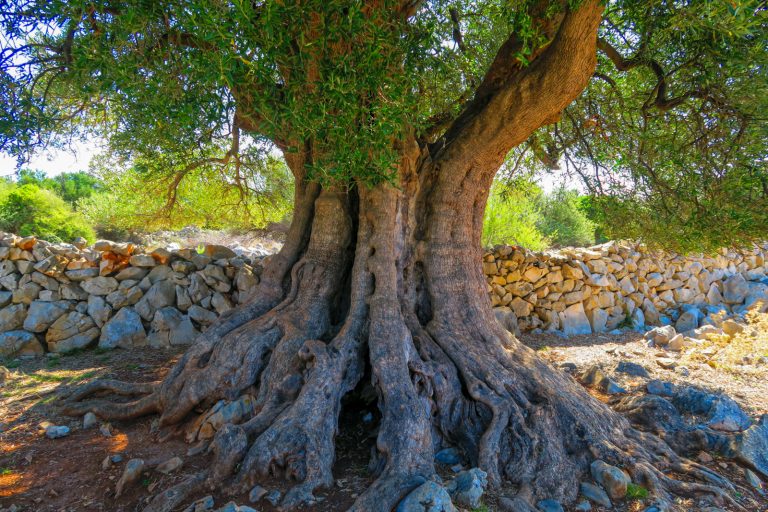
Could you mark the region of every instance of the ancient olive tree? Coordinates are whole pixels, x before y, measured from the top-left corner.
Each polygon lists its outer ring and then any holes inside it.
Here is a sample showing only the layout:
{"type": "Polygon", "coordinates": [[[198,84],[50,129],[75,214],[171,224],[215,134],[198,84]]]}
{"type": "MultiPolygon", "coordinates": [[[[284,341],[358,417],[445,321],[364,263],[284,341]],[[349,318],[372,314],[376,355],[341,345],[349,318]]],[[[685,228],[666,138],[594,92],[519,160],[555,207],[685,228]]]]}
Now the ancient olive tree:
{"type": "MultiPolygon", "coordinates": [[[[650,191],[729,180],[739,185],[728,210],[735,239],[765,219],[766,186],[764,149],[765,17],[759,2],[600,2],[596,0],[494,1],[259,1],[19,0],[3,4],[0,90],[5,108],[0,119],[1,149],[21,156],[41,145],[62,144],[83,133],[106,139],[112,152],[161,163],[172,185],[200,165],[216,165],[229,180],[256,181],[243,154],[270,145],[280,150],[295,178],[294,216],[283,249],[268,260],[250,300],[203,333],[162,382],[147,385],[98,380],[77,392],[67,410],[121,420],[157,413],[163,426],[180,424],[220,399],[233,400],[247,392],[255,397],[255,415],[216,432],[209,470],[157,496],[149,510],[170,510],[198,482],[244,490],[260,475],[274,473],[296,481],[281,503],[290,510],[313,500],[313,491],[331,485],[342,398],[369,385],[378,398],[376,451],[371,464],[375,479],[352,510],[388,511],[423,479],[436,478],[434,453],[453,445],[487,473],[491,484],[517,490],[519,499],[575,499],[579,481],[597,456],[625,468],[663,503],[672,504],[672,495],[710,494],[728,500],[727,481],[673,452],[662,440],[633,430],[624,418],[590,396],[568,376],[543,362],[494,321],[480,267],[480,235],[485,202],[495,175],[512,150],[550,166],[560,161],[596,166],[606,177],[613,161],[621,172],[608,189],[654,212],[650,191]],[[106,391],[132,397],[129,402],[98,398],[106,391]],[[668,471],[688,475],[683,481],[668,477],[668,471]],[[633,129],[606,129],[608,122],[633,129]]],[[[695,203],[699,198],[689,192],[663,196],[671,204],[678,197],[695,203]]]]}

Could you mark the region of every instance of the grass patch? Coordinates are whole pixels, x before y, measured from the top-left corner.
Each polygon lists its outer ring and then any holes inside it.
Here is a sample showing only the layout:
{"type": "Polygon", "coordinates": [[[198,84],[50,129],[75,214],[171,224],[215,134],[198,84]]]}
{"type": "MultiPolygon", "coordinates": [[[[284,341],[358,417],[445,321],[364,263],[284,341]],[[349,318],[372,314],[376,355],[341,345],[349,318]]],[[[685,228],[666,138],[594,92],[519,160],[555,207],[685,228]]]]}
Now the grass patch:
{"type": "Polygon", "coordinates": [[[52,394],[35,402],[35,405],[45,405],[53,402],[57,400],[57,396],[52,394]]]}
{"type": "Polygon", "coordinates": [[[58,357],[50,357],[46,363],[46,366],[49,368],[60,366],[61,362],[60,358],[58,357]]]}
{"type": "Polygon", "coordinates": [[[96,376],[97,374],[96,370],[91,370],[79,375],[74,376],[70,379],[69,383],[72,384],[78,383],[96,376]]]}
{"type": "Polygon", "coordinates": [[[648,490],[642,486],[630,482],[627,486],[627,491],[626,498],[630,500],[643,500],[648,498],[649,494],[648,490]]]}
{"type": "Polygon", "coordinates": [[[19,367],[20,365],[20,361],[16,360],[10,360],[12,361],[8,361],[3,365],[7,368],[10,369],[14,369],[19,367]]]}
{"type": "Polygon", "coordinates": [[[3,467],[1,468],[0,469],[0,476],[5,476],[9,475],[13,473],[13,470],[9,468],[3,467]]]}
{"type": "Polygon", "coordinates": [[[47,373],[31,373],[26,375],[29,378],[42,383],[58,382],[62,382],[66,381],[69,377],[65,376],[47,373]]]}
{"type": "Polygon", "coordinates": [[[690,362],[705,364],[720,371],[724,371],[737,376],[745,372],[749,373],[764,372],[764,366],[759,363],[759,354],[768,354],[768,313],[760,313],[756,310],[746,314],[746,328],[732,337],[724,334],[708,336],[695,350],[685,352],[682,359],[682,363],[690,362]]]}

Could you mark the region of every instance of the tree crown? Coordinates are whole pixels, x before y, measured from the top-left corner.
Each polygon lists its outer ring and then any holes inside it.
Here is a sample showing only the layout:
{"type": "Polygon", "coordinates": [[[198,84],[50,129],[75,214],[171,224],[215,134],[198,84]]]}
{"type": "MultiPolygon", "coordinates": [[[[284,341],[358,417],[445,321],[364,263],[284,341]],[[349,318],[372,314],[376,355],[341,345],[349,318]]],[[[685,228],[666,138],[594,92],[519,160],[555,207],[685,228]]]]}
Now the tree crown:
{"type": "MultiPolygon", "coordinates": [[[[0,116],[0,150],[21,156],[42,145],[62,145],[72,138],[89,134],[107,140],[111,153],[149,163],[148,175],[172,176],[171,184],[200,166],[220,166],[225,180],[246,183],[262,179],[257,163],[273,144],[285,153],[309,152],[297,179],[316,179],[326,183],[375,182],[391,178],[402,140],[411,136],[434,152],[450,144],[473,117],[525,68],[537,65],[555,39],[567,13],[580,9],[582,1],[491,0],[487,1],[284,1],[56,1],[14,0],[0,10],[0,97],[7,107],[0,116]]],[[[603,5],[603,20],[598,32],[598,67],[588,87],[559,117],[536,131],[510,154],[507,174],[522,166],[547,170],[560,166],[579,176],[605,213],[628,235],[665,239],[670,233],[686,247],[745,241],[768,234],[768,185],[765,144],[766,91],[766,10],[759,0],[686,2],[618,0],[603,5]]]]}

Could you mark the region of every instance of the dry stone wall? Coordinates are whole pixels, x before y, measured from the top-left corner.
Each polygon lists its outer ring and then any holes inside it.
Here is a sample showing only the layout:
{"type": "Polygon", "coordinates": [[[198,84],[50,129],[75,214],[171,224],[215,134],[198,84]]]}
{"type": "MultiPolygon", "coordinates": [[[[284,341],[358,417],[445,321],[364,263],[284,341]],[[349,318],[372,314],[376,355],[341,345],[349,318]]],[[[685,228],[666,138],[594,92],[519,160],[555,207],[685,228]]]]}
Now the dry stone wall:
{"type": "Polygon", "coordinates": [[[496,316],[508,329],[513,331],[544,330],[561,331],[568,335],[611,331],[622,326],[641,330],[647,326],[674,324],[679,332],[691,331],[704,324],[715,324],[718,317],[744,314],[751,307],[765,308],[768,297],[768,243],[744,250],[723,249],[715,255],[682,255],[650,250],[642,244],[611,242],[603,245],[587,248],[570,248],[552,252],[536,253],[517,247],[498,247],[483,256],[483,267],[496,316]]]}
{"type": "Polygon", "coordinates": [[[210,245],[198,249],[158,250],[147,252],[133,244],[100,241],[88,248],[84,244],[54,244],[31,237],[24,238],[0,233],[0,357],[39,355],[46,352],[63,353],[95,345],[106,349],[148,347],[158,348],[191,344],[199,332],[215,321],[218,316],[245,300],[248,292],[258,283],[261,267],[259,259],[237,254],[226,246],[210,245]]]}
{"type": "MultiPolygon", "coordinates": [[[[100,241],[88,248],[84,243],[60,244],[0,233],[0,358],[68,352],[95,345],[105,349],[150,347],[159,348],[193,343],[197,335],[226,311],[243,302],[258,282],[262,267],[262,257],[211,244],[197,249],[159,249],[149,252],[134,244],[100,241]]],[[[650,251],[640,244],[611,243],[586,249],[567,249],[555,252],[536,253],[517,247],[499,247],[484,255],[483,266],[496,316],[510,331],[557,330],[568,335],[610,331],[620,327],[642,328],[673,323],[681,333],[711,322],[712,316],[741,314],[759,301],[768,302],[768,244],[741,251],[725,250],[714,256],[684,256],[650,251]]]]}

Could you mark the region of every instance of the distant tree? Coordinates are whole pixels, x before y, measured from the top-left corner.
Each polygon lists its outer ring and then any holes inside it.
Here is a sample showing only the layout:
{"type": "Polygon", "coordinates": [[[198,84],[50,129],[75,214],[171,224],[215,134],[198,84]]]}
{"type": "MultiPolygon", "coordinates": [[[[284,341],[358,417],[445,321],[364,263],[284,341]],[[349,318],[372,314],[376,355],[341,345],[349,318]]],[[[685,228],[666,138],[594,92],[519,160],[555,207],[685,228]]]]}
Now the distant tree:
{"type": "Polygon", "coordinates": [[[0,230],[11,232],[23,236],[33,235],[52,242],[69,242],[78,237],[82,237],[92,242],[95,238],[94,232],[85,220],[78,214],[72,210],[71,206],[51,191],[43,189],[35,184],[27,183],[19,186],[6,186],[0,196],[0,230]]]}
{"type": "Polygon", "coordinates": [[[292,178],[282,159],[272,157],[263,160],[261,173],[266,179],[259,183],[253,183],[246,189],[238,185],[221,180],[217,168],[202,167],[188,173],[181,182],[169,188],[168,180],[147,180],[141,167],[115,171],[120,167],[113,162],[98,162],[95,171],[99,174],[100,191],[78,202],[78,209],[104,237],[125,237],[128,232],[158,229],[178,229],[184,226],[193,225],[209,229],[238,229],[263,228],[270,222],[279,222],[290,217],[293,191],[292,178]]]}
{"type": "Polygon", "coordinates": [[[536,251],[545,250],[549,245],[549,239],[537,228],[542,220],[542,212],[540,206],[541,189],[531,182],[522,183],[518,180],[514,185],[510,186],[497,183],[491,189],[485,212],[482,241],[484,247],[490,247],[496,245],[518,245],[536,251]]]}
{"type": "Polygon", "coordinates": [[[88,173],[80,171],[76,172],[66,172],[50,177],[43,171],[37,170],[21,169],[16,176],[16,181],[19,185],[32,184],[45,189],[52,191],[67,202],[74,207],[80,199],[88,197],[102,189],[102,184],[99,179],[88,173]]]}
{"type": "Polygon", "coordinates": [[[75,207],[81,199],[90,197],[103,189],[103,185],[99,179],[85,172],[79,172],[66,172],[55,176],[51,179],[56,185],[52,187],[46,187],[53,191],[63,199],[75,207]]]}

